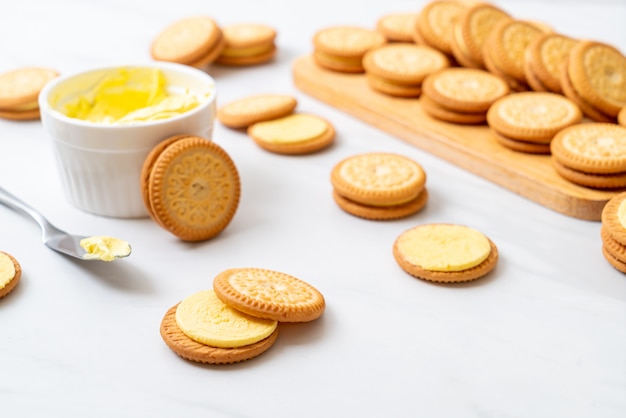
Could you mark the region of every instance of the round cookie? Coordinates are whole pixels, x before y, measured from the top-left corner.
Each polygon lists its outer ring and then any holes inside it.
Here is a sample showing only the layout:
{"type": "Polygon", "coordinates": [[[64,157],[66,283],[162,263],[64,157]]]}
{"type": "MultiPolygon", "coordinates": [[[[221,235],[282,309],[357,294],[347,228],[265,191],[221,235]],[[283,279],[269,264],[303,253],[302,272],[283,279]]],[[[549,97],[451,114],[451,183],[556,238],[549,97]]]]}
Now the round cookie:
{"type": "Polygon", "coordinates": [[[152,58],[156,60],[173,62],[190,65],[195,63],[196,65],[210,54],[215,55],[215,59],[220,54],[212,54],[215,47],[219,45],[222,37],[222,32],[218,25],[211,17],[205,16],[195,16],[178,20],[167,27],[155,37],[152,43],[150,51],[152,58]]]}
{"type": "Polygon", "coordinates": [[[486,115],[484,112],[472,113],[464,113],[448,109],[435,102],[427,95],[422,95],[420,102],[422,109],[426,113],[435,118],[450,123],[470,125],[475,124],[483,124],[486,120],[486,115]]]}
{"type": "Polygon", "coordinates": [[[546,142],[558,132],[569,126],[580,123],[582,119],[582,114],[578,106],[570,100],[554,93],[534,92],[521,92],[508,95],[496,101],[489,109],[487,113],[487,121],[490,127],[504,136],[514,139],[535,142],[546,142]]]}
{"type": "Polygon", "coordinates": [[[480,232],[466,226],[449,224],[426,224],[417,226],[403,232],[394,242],[393,251],[394,257],[401,268],[414,277],[429,281],[450,283],[470,281],[482,277],[494,269],[497,263],[498,257],[498,252],[495,244],[480,232]]]}
{"type": "Polygon", "coordinates": [[[0,251],[0,299],[4,297],[14,290],[21,278],[21,266],[17,260],[11,255],[5,252],[0,251]]]}
{"type": "Polygon", "coordinates": [[[406,157],[396,154],[375,152],[352,156],[345,159],[336,164],[331,172],[331,182],[336,192],[341,196],[357,203],[370,206],[396,206],[414,200],[424,188],[426,181],[426,174],[420,164],[406,157]]]}
{"type": "Polygon", "coordinates": [[[422,40],[428,45],[440,51],[449,56],[452,55],[451,45],[452,31],[454,24],[462,13],[466,10],[467,6],[460,1],[448,0],[441,0],[428,2],[421,10],[416,19],[414,31],[418,33],[417,37],[422,40]]]}
{"type": "Polygon", "coordinates": [[[466,57],[479,68],[485,68],[483,53],[483,47],[489,34],[498,22],[511,18],[509,14],[494,5],[486,3],[478,3],[470,7],[459,16],[454,28],[454,36],[457,43],[463,47],[463,52],[466,57]]]}
{"type": "Polygon", "coordinates": [[[213,287],[218,298],[231,307],[252,316],[283,322],[308,322],[320,318],[325,308],[325,301],[323,295],[312,285],[288,274],[270,270],[255,268],[237,268],[223,271],[214,278],[213,287]]]}
{"type": "Polygon", "coordinates": [[[178,304],[176,311],[176,323],[181,331],[191,339],[202,344],[222,348],[234,348],[253,344],[266,338],[274,332],[278,325],[277,321],[253,317],[230,307],[220,300],[213,290],[205,290],[196,293],[186,298],[178,304]]]}
{"type": "Polygon", "coordinates": [[[572,85],[582,98],[604,113],[615,118],[619,112],[626,104],[626,57],[613,46],[593,41],[579,41],[571,50],[568,61],[568,74],[572,85]]]}
{"type": "Polygon", "coordinates": [[[187,65],[189,65],[196,68],[203,69],[217,60],[226,44],[224,38],[221,34],[214,46],[203,56],[197,60],[187,65]]]}
{"type": "Polygon", "coordinates": [[[442,53],[428,46],[403,43],[392,43],[367,52],[363,58],[363,66],[367,74],[373,74],[384,79],[395,83],[407,85],[419,86],[428,75],[450,65],[448,58],[442,53]]]}
{"type": "Polygon", "coordinates": [[[217,116],[219,121],[226,126],[233,128],[246,128],[252,124],[268,120],[276,119],[291,114],[297,105],[297,99],[289,95],[269,94],[260,94],[246,97],[233,101],[219,108],[217,112],[217,116]]]}
{"type": "Polygon", "coordinates": [[[524,69],[527,80],[531,86],[535,85],[542,86],[547,91],[562,94],[562,89],[560,80],[561,76],[561,68],[566,61],[571,50],[578,41],[574,39],[557,33],[544,33],[536,37],[527,47],[524,55],[525,63],[524,69]]]}
{"type": "Polygon", "coordinates": [[[238,207],[240,196],[240,181],[238,172],[232,160],[226,152],[215,143],[199,137],[191,136],[177,140],[166,148],[156,157],[146,185],[150,207],[149,213],[158,224],[184,241],[198,241],[212,238],[225,229],[232,219],[238,207]]]}
{"type": "Polygon", "coordinates": [[[413,30],[417,14],[413,13],[392,13],[383,16],[376,22],[376,28],[380,33],[384,35],[389,42],[402,42],[413,43],[413,30]]]}
{"type": "Polygon", "coordinates": [[[486,71],[477,69],[453,67],[444,69],[428,76],[424,81],[422,87],[423,93],[439,105],[454,111],[466,113],[473,113],[486,112],[496,100],[509,94],[510,88],[502,79],[486,71]]]}
{"type": "Polygon", "coordinates": [[[336,26],[323,29],[317,32],[313,38],[314,52],[313,56],[316,62],[321,66],[333,71],[354,72],[363,72],[364,70],[361,63],[363,56],[370,50],[384,45],[387,41],[385,37],[378,31],[360,27],[352,26],[336,26]]]}
{"type": "Polygon", "coordinates": [[[340,195],[335,191],[333,191],[333,199],[342,210],[357,217],[370,220],[392,220],[407,217],[416,213],[422,210],[428,201],[428,193],[425,187],[414,200],[401,204],[392,206],[374,206],[364,205],[350,200],[340,195]]]}
{"type": "Polygon", "coordinates": [[[607,249],[606,245],[602,245],[602,251],[603,255],[605,258],[614,268],[623,273],[626,273],[626,263],[623,262],[617,259],[614,255],[609,252],[611,251],[607,249]]]}
{"type": "Polygon", "coordinates": [[[571,182],[579,185],[585,187],[597,189],[620,189],[626,187],[626,172],[622,173],[608,174],[596,174],[579,171],[566,166],[559,162],[556,158],[551,158],[552,164],[556,172],[562,177],[571,182]]]}
{"type": "Polygon", "coordinates": [[[225,46],[216,62],[220,64],[231,65],[252,65],[266,62],[273,58],[276,52],[276,48],[275,43],[276,33],[275,29],[267,25],[250,23],[241,23],[223,27],[222,30],[225,41],[225,46]]]}
{"type": "Polygon", "coordinates": [[[607,114],[606,114],[583,98],[580,95],[575,89],[571,82],[568,72],[568,66],[566,61],[561,68],[560,79],[559,79],[563,95],[577,104],[585,116],[595,122],[608,123],[615,123],[615,119],[607,114]]]}
{"type": "Polygon", "coordinates": [[[626,246],[626,192],[621,192],[612,197],[605,205],[601,213],[601,219],[602,227],[605,228],[610,237],[620,244],[626,246]]]}
{"type": "Polygon", "coordinates": [[[595,123],[583,123],[566,128],[557,134],[551,142],[551,151],[554,158],[560,163],[565,166],[578,171],[594,174],[614,174],[626,172],[626,128],[615,124],[595,123]]]}
{"type": "Polygon", "coordinates": [[[228,364],[235,363],[251,359],[258,356],[271,348],[278,336],[278,328],[268,337],[251,345],[233,348],[224,348],[214,347],[202,344],[188,337],[181,331],[176,322],[176,313],[177,305],[167,311],[160,325],[160,333],[162,338],[168,347],[178,355],[185,359],[196,362],[210,364],[228,364]]]}
{"type": "Polygon", "coordinates": [[[609,232],[607,228],[603,226],[601,229],[601,238],[604,246],[608,253],[618,260],[622,263],[626,263],[626,246],[621,244],[612,237],[609,232]]]}
{"type": "Polygon", "coordinates": [[[31,119],[36,111],[38,118],[39,114],[37,101],[39,93],[46,84],[53,79],[59,76],[58,72],[52,69],[40,67],[24,67],[0,74],[0,111],[3,111],[4,117],[15,115],[14,120],[31,119]]]}
{"type": "Polygon", "coordinates": [[[374,90],[380,93],[396,97],[411,98],[418,97],[421,95],[422,91],[421,85],[416,84],[416,85],[403,84],[392,82],[383,78],[367,72],[365,75],[368,85],[374,90]]]}
{"type": "Polygon", "coordinates": [[[298,155],[316,152],[328,147],[335,141],[335,130],[332,124],[326,120],[317,116],[308,114],[293,114],[279,118],[256,123],[250,126],[247,131],[249,135],[257,145],[266,150],[274,153],[286,155],[298,155]]]}

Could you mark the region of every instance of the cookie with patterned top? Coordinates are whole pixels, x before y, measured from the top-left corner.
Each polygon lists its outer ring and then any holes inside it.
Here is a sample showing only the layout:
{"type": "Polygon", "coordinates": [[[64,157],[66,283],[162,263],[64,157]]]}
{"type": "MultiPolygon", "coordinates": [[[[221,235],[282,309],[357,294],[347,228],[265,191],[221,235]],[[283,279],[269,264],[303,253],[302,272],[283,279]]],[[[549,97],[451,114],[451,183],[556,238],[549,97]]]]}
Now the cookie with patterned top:
{"type": "Polygon", "coordinates": [[[153,159],[152,167],[149,171],[148,180],[142,184],[149,203],[148,213],[158,224],[184,241],[199,241],[209,239],[223,231],[233,218],[239,204],[241,187],[238,171],[232,159],[220,146],[213,142],[200,137],[189,136],[177,140],[167,146],[153,159]]]}
{"type": "Polygon", "coordinates": [[[252,23],[241,23],[222,27],[222,30],[225,42],[225,46],[216,61],[217,64],[242,66],[243,65],[254,65],[266,62],[270,60],[275,56],[277,49],[275,44],[276,30],[268,25],[252,23]]]}
{"type": "Polygon", "coordinates": [[[612,197],[605,205],[601,214],[601,219],[602,227],[605,229],[609,236],[620,244],[626,246],[626,192],[622,192],[612,197]]]}
{"type": "Polygon", "coordinates": [[[259,94],[257,95],[249,96],[232,101],[219,108],[217,112],[217,117],[220,122],[229,127],[234,128],[246,128],[255,123],[279,118],[291,114],[297,105],[297,99],[293,96],[281,94],[259,94]]]}
{"type": "Polygon", "coordinates": [[[549,91],[560,94],[563,93],[560,80],[561,76],[561,68],[566,61],[572,48],[578,41],[570,37],[555,33],[544,33],[535,38],[527,47],[524,56],[524,71],[528,82],[535,91],[549,91]]]}
{"type": "Polygon", "coordinates": [[[424,188],[426,181],[426,174],[421,165],[408,157],[391,153],[373,152],[349,157],[336,164],[331,171],[331,182],[336,192],[341,196],[359,204],[382,207],[400,205],[414,200],[424,188]]]}
{"type": "Polygon", "coordinates": [[[487,113],[487,122],[491,128],[505,137],[532,142],[548,142],[557,133],[567,127],[580,123],[582,119],[582,114],[579,107],[569,99],[558,94],[545,92],[522,92],[510,94],[497,100],[489,109],[487,113]]]}
{"type": "Polygon", "coordinates": [[[11,255],[5,252],[0,251],[0,298],[4,297],[14,290],[21,278],[21,266],[17,260],[11,255]]]}
{"type": "Polygon", "coordinates": [[[0,74],[0,118],[18,121],[39,119],[40,115],[39,107],[37,99],[40,92],[47,83],[58,76],[58,72],[52,69],[40,67],[24,67],[0,74]]]}
{"type": "Polygon", "coordinates": [[[383,16],[376,22],[376,29],[384,35],[389,42],[402,42],[413,43],[413,33],[414,21],[416,17],[416,13],[391,13],[383,16]]]}
{"type": "Polygon", "coordinates": [[[381,46],[387,43],[387,39],[378,31],[355,26],[336,26],[334,27],[324,28],[316,33],[313,38],[313,42],[314,50],[313,57],[316,63],[325,68],[333,71],[355,73],[360,73],[364,71],[362,64],[363,57],[368,51],[381,46]]]}
{"type": "Polygon", "coordinates": [[[271,270],[256,268],[235,268],[223,271],[214,278],[213,288],[217,297],[230,307],[251,316],[283,322],[307,322],[317,319],[322,315],[325,308],[325,300],[321,292],[309,283],[288,274],[271,270]]]}
{"type": "Polygon", "coordinates": [[[451,39],[453,34],[452,30],[455,23],[461,14],[467,9],[467,5],[460,1],[450,0],[441,0],[439,1],[431,1],[423,7],[415,20],[414,30],[416,34],[417,39],[449,56],[452,56],[451,43],[451,39]]]}

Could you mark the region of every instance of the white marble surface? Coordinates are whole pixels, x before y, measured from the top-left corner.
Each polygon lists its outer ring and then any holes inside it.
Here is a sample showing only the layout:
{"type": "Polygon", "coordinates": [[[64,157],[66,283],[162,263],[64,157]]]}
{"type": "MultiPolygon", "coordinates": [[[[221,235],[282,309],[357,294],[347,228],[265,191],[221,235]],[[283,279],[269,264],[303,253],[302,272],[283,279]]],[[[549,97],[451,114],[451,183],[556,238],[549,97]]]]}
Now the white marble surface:
{"type": "MultiPolygon", "coordinates": [[[[99,217],[72,208],[64,199],[48,138],[39,122],[18,123],[0,120],[0,184],[42,210],[57,226],[76,233],[113,235],[130,240],[134,249],[131,258],[111,264],[76,263],[40,245],[37,224],[0,206],[0,249],[14,255],[23,264],[23,280],[13,294],[0,301],[0,416],[5,417],[454,417],[626,417],[626,277],[612,268],[601,255],[600,224],[560,215],[451,165],[301,93],[293,86],[290,69],[292,60],[311,51],[310,39],[317,29],[334,24],[371,25],[387,12],[418,10],[425,2],[393,1],[163,1],[3,0],[0,17],[0,72],[27,65],[46,65],[67,73],[98,65],[149,60],[149,45],[155,34],[176,18],[207,13],[223,25],[245,21],[264,22],[277,27],[280,52],[272,64],[251,68],[211,68],[210,73],[217,79],[220,103],[258,92],[287,92],[299,98],[299,110],[318,114],[331,120],[338,130],[337,144],[327,152],[296,158],[265,153],[243,134],[217,125],[214,140],[226,149],[240,169],[243,192],[238,212],[229,227],[215,239],[198,244],[182,243],[148,219],[124,220],[99,217]],[[326,296],[327,309],[322,319],[309,324],[286,326],[274,347],[258,359],[227,367],[202,366],[182,360],[167,348],[157,331],[166,309],[196,291],[211,287],[213,275],[227,268],[243,266],[271,268],[297,276],[317,286],[326,296]],[[338,209],[331,198],[330,170],[342,157],[377,149],[402,153],[418,160],[427,171],[430,202],[422,213],[404,220],[380,223],[353,218],[338,209]],[[501,258],[495,271],[483,280],[455,287],[430,284],[410,277],[397,266],[390,251],[394,239],[405,229],[429,221],[467,224],[484,232],[499,246],[501,258]]],[[[626,52],[626,3],[619,1],[502,1],[497,3],[519,18],[539,19],[572,36],[608,41],[626,52]]]]}

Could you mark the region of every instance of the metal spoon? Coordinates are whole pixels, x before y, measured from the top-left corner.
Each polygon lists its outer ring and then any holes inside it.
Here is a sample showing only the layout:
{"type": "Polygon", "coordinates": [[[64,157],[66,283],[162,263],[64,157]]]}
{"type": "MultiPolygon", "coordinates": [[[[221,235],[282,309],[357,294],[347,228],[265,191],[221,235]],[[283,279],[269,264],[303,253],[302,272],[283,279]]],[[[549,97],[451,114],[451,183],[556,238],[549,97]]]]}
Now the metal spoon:
{"type": "MultiPolygon", "coordinates": [[[[53,225],[38,211],[6,190],[0,187],[0,204],[8,207],[20,213],[30,216],[40,227],[42,231],[42,240],[45,245],[51,249],[64,254],[83,260],[91,260],[91,258],[85,258],[86,251],[80,245],[81,240],[89,237],[70,234],[61,230],[53,225]]],[[[116,258],[127,257],[130,253],[122,255],[116,255],[116,258]]]]}

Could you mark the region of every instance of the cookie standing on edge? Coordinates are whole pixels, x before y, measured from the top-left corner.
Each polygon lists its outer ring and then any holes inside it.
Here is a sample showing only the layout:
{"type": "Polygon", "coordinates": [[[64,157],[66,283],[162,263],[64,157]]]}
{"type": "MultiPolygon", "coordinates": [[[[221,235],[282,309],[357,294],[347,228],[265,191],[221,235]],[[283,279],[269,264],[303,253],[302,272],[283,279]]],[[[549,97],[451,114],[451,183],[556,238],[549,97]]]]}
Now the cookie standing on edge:
{"type": "Polygon", "coordinates": [[[200,137],[185,136],[159,148],[160,152],[149,156],[144,162],[142,173],[142,191],[149,204],[147,208],[150,215],[159,225],[181,239],[187,241],[198,241],[210,239],[223,231],[233,218],[239,203],[241,189],[238,171],[229,155],[215,143],[200,137]]]}
{"type": "Polygon", "coordinates": [[[493,270],[497,263],[498,257],[497,247],[491,240],[478,231],[467,226],[448,224],[426,224],[417,226],[403,232],[396,240],[393,247],[393,255],[400,267],[410,275],[428,281],[449,283],[464,282],[478,279],[493,270]]]}
{"type": "Polygon", "coordinates": [[[376,29],[384,35],[389,42],[403,42],[412,43],[414,42],[413,35],[414,22],[417,15],[416,13],[393,13],[382,16],[376,23],[376,29]]]}
{"type": "Polygon", "coordinates": [[[34,120],[39,119],[40,115],[38,100],[39,93],[48,82],[59,76],[58,72],[52,69],[40,67],[27,67],[17,69],[0,74],[0,118],[12,120],[34,120]]]}
{"type": "Polygon", "coordinates": [[[528,82],[531,88],[536,91],[548,91],[560,94],[564,94],[562,88],[560,81],[561,68],[567,59],[571,50],[578,41],[574,39],[557,33],[544,33],[535,38],[527,47],[524,56],[524,71],[528,82]]]}
{"type": "Polygon", "coordinates": [[[6,296],[17,286],[21,278],[21,267],[18,261],[8,253],[0,251],[0,299],[6,296]]]}
{"type": "Polygon", "coordinates": [[[274,153],[286,155],[299,155],[313,153],[329,147],[335,140],[335,130],[332,124],[323,118],[314,115],[297,113],[279,118],[256,123],[250,126],[247,131],[249,135],[257,145],[266,150],[274,153]]]}
{"type": "Polygon", "coordinates": [[[423,43],[442,52],[449,57],[453,57],[451,46],[453,32],[452,28],[459,17],[468,7],[460,1],[450,0],[441,0],[439,1],[432,1],[423,7],[415,20],[414,33],[414,38],[417,43],[423,43]]]}
{"type": "Polygon", "coordinates": [[[297,99],[289,95],[267,94],[260,94],[246,97],[230,102],[218,109],[217,113],[217,117],[220,122],[226,126],[233,128],[246,128],[252,124],[268,120],[276,119],[291,114],[297,105],[297,99]]]}

